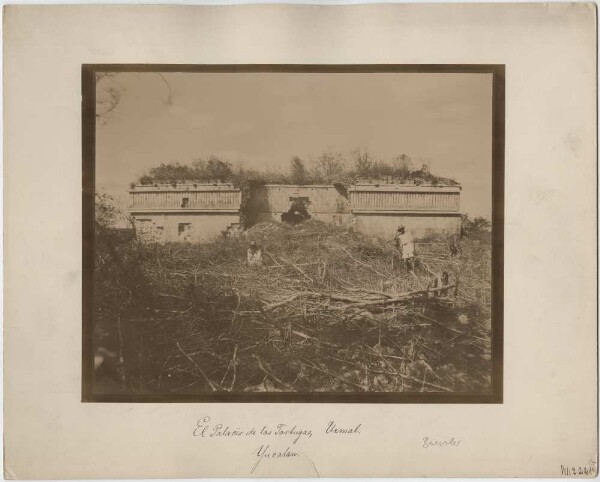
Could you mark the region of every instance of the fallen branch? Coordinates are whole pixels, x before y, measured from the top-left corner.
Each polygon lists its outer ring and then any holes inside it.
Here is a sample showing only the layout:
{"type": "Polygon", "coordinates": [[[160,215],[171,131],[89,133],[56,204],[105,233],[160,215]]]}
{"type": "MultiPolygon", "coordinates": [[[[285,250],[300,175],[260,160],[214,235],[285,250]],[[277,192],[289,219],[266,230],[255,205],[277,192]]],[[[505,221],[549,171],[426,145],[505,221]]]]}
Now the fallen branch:
{"type": "Polygon", "coordinates": [[[347,249],[343,248],[341,249],[353,260],[358,264],[371,270],[377,274],[381,276],[386,277],[386,275],[385,275],[380,272],[376,270],[371,266],[359,260],[352,256],[352,255],[347,249]]]}
{"type": "Polygon", "coordinates": [[[236,344],[233,355],[231,365],[232,363],[233,371],[233,375],[231,383],[228,389],[229,393],[230,392],[232,391],[236,380],[237,372],[237,362],[236,357],[237,355],[238,345],[236,344]]]}
{"type": "Polygon", "coordinates": [[[358,292],[362,292],[370,294],[382,296],[388,298],[393,298],[397,295],[391,293],[373,290],[370,290],[362,288],[351,288],[353,289],[349,289],[349,291],[358,292]]]}
{"type": "Polygon", "coordinates": [[[300,298],[304,297],[327,298],[331,300],[345,302],[358,303],[362,300],[346,296],[331,294],[307,291],[303,291],[296,294],[284,300],[263,306],[264,311],[269,311],[279,307],[290,303],[300,298]]]}
{"type": "Polygon", "coordinates": [[[448,392],[453,392],[453,390],[446,387],[429,382],[427,382],[424,380],[420,380],[414,377],[395,372],[390,373],[388,372],[389,375],[396,375],[409,380],[439,389],[440,390],[448,392]]]}
{"type": "Polygon", "coordinates": [[[213,391],[216,391],[216,386],[207,376],[199,365],[183,350],[179,342],[177,340],[176,344],[179,350],[182,354],[186,356],[191,363],[197,368],[202,375],[213,391]]]}
{"type": "Polygon", "coordinates": [[[288,304],[303,296],[306,296],[310,293],[306,292],[303,292],[296,294],[291,297],[286,299],[279,302],[274,303],[266,305],[262,308],[266,311],[269,311],[281,306],[288,304]]]}
{"type": "Polygon", "coordinates": [[[176,295],[161,293],[157,293],[157,296],[163,297],[167,297],[172,298],[179,299],[187,301],[193,301],[189,298],[176,295]]]}
{"type": "Polygon", "coordinates": [[[259,357],[255,355],[255,357],[258,363],[259,368],[268,376],[270,377],[281,385],[287,388],[288,390],[295,391],[294,387],[281,380],[270,371],[265,368],[260,358],[261,357],[259,357]]]}
{"type": "Polygon", "coordinates": [[[427,290],[418,290],[402,293],[392,298],[381,300],[370,301],[366,302],[360,303],[350,306],[350,308],[364,307],[369,306],[382,305],[386,305],[401,302],[410,301],[415,297],[420,295],[433,293],[446,290],[455,287],[455,284],[451,284],[444,286],[427,290]]]}
{"type": "Polygon", "coordinates": [[[308,364],[308,366],[321,372],[329,376],[337,379],[349,385],[359,388],[364,391],[368,391],[368,387],[348,380],[334,373],[328,371],[314,364],[308,360],[304,359],[304,362],[308,364]]]}
{"type": "Polygon", "coordinates": [[[426,319],[448,330],[459,334],[460,335],[464,335],[467,333],[455,329],[445,325],[442,323],[436,320],[426,316],[420,313],[416,314],[422,318],[426,319]]]}
{"type": "Polygon", "coordinates": [[[280,255],[280,259],[281,259],[292,266],[295,269],[301,274],[305,277],[312,283],[314,283],[314,280],[307,275],[304,271],[295,264],[292,262],[281,256],[280,255]]]}
{"type": "Polygon", "coordinates": [[[338,345],[333,344],[311,336],[307,335],[304,333],[297,331],[292,331],[292,333],[300,337],[305,339],[314,340],[325,346],[337,347],[338,345]]]}

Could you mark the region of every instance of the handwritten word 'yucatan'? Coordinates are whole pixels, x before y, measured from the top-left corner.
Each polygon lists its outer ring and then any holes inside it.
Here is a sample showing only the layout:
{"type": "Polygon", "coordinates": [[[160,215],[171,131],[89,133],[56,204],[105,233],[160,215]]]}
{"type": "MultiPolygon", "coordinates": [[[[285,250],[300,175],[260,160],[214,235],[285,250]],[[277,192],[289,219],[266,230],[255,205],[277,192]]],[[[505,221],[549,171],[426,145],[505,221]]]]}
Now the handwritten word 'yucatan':
{"type": "Polygon", "coordinates": [[[440,447],[457,447],[461,444],[461,440],[457,440],[453,437],[448,440],[431,440],[427,436],[423,438],[423,448],[440,447]]]}
{"type": "Polygon", "coordinates": [[[295,452],[288,447],[283,450],[271,450],[269,445],[262,445],[252,453],[257,457],[257,459],[251,470],[251,473],[254,473],[260,462],[264,459],[287,459],[299,457],[299,453],[295,452]]]}

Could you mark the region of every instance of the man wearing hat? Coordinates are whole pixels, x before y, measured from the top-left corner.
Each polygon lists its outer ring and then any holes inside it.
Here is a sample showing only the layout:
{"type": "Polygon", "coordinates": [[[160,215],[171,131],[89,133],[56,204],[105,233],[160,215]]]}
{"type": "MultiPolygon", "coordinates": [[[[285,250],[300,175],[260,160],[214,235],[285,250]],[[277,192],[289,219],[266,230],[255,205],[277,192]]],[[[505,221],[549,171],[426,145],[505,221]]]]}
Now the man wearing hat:
{"type": "Polygon", "coordinates": [[[404,267],[409,271],[414,272],[414,245],[411,234],[405,230],[405,226],[401,225],[397,229],[397,233],[395,237],[395,242],[397,250],[401,252],[401,257],[403,261],[404,267]]]}
{"type": "Polygon", "coordinates": [[[262,265],[262,251],[257,245],[256,241],[251,241],[249,247],[247,251],[247,261],[249,265],[254,266],[258,266],[262,265]]]}

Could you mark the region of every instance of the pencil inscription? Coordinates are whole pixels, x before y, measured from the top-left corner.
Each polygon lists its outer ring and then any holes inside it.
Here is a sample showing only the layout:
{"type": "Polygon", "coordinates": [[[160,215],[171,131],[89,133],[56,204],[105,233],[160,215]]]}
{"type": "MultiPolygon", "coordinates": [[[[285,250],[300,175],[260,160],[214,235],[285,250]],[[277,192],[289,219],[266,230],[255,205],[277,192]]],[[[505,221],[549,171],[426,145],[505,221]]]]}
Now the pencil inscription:
{"type": "Polygon", "coordinates": [[[426,436],[422,438],[423,442],[422,446],[426,449],[428,448],[439,447],[459,447],[462,441],[461,439],[456,440],[454,436],[449,439],[438,440],[436,439],[432,439],[426,436]]]}

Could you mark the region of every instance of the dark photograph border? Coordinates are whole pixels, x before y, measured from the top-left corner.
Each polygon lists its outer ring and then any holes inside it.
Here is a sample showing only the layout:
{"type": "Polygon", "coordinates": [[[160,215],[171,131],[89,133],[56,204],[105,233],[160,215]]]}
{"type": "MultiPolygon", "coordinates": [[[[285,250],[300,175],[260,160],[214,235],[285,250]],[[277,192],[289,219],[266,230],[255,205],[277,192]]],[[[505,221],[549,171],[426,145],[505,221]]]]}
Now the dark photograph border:
{"type": "Polygon", "coordinates": [[[388,64],[322,65],[291,64],[205,65],[171,64],[82,64],[82,81],[82,261],[82,402],[102,402],[125,403],[137,402],[274,403],[401,403],[503,404],[504,327],[504,217],[505,97],[505,65],[487,64],[449,64],[437,65],[415,64],[392,65],[388,64]],[[390,393],[362,392],[358,393],[326,392],[300,393],[296,392],[167,394],[93,394],[94,356],[92,343],[93,335],[95,220],[95,162],[96,140],[96,74],[105,72],[216,73],[469,73],[493,74],[492,95],[492,299],[492,391],[489,395],[462,393],[390,393]]]}

